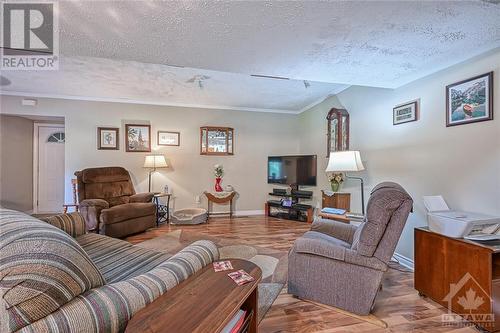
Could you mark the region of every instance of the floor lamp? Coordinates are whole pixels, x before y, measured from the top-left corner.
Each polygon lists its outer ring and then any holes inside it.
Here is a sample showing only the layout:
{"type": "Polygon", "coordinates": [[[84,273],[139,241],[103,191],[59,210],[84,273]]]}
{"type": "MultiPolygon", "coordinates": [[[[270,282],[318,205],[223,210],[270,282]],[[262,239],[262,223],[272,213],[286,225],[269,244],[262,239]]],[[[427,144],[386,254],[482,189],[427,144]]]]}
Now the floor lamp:
{"type": "Polygon", "coordinates": [[[330,155],[328,165],[325,172],[344,172],[346,179],[355,179],[360,181],[361,190],[362,212],[363,216],[365,214],[364,191],[364,183],[362,178],[358,177],[348,176],[345,172],[355,172],[364,170],[359,151],[339,151],[335,152],[331,152],[330,155]]]}
{"type": "Polygon", "coordinates": [[[162,155],[148,155],[145,157],[144,168],[149,168],[149,177],[148,188],[148,192],[151,192],[151,183],[152,173],[156,171],[156,169],[161,168],[165,168],[169,167],[164,156],[162,155]]]}

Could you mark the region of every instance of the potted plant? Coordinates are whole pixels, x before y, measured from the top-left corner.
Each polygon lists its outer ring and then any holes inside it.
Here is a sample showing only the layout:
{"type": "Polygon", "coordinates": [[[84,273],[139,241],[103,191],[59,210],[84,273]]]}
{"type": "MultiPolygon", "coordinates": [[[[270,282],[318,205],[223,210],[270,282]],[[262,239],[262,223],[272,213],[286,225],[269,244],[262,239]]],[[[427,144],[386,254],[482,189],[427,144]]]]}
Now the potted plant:
{"type": "Polygon", "coordinates": [[[337,192],[339,191],[344,180],[344,176],[343,173],[332,173],[330,174],[329,174],[328,178],[331,185],[331,188],[333,192],[337,192]]]}
{"type": "Polygon", "coordinates": [[[215,191],[218,192],[222,192],[223,190],[223,188],[221,186],[221,181],[224,174],[224,170],[222,165],[216,164],[214,167],[214,174],[216,178],[215,187],[215,191]]]}

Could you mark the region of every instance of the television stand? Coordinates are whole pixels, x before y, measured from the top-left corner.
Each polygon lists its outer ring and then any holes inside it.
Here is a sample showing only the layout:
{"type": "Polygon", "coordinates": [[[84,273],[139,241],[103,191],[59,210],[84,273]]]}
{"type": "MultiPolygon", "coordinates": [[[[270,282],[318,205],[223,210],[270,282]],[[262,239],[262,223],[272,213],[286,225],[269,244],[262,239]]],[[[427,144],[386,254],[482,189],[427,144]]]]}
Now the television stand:
{"type": "Polygon", "coordinates": [[[288,194],[281,190],[274,189],[269,195],[272,196],[291,199],[291,206],[284,206],[281,200],[268,200],[265,204],[265,212],[267,216],[272,217],[291,220],[301,221],[309,223],[312,223],[314,210],[312,205],[300,203],[300,199],[311,199],[313,193],[310,191],[301,191],[297,189],[294,189],[288,194]]]}

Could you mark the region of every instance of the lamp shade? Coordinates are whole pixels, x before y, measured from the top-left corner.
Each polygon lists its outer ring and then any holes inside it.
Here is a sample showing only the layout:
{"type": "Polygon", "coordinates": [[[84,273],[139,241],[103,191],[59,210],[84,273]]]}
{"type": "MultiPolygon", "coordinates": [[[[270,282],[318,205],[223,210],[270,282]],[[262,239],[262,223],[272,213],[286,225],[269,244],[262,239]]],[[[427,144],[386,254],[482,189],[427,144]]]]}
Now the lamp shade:
{"type": "Polygon", "coordinates": [[[161,168],[165,168],[169,167],[164,156],[162,155],[147,155],[145,158],[144,164],[144,168],[154,168],[152,169],[161,168]]]}
{"type": "Polygon", "coordinates": [[[336,152],[331,152],[330,155],[328,164],[325,172],[338,172],[357,171],[361,171],[365,169],[361,160],[360,153],[359,151],[340,151],[336,152]]]}

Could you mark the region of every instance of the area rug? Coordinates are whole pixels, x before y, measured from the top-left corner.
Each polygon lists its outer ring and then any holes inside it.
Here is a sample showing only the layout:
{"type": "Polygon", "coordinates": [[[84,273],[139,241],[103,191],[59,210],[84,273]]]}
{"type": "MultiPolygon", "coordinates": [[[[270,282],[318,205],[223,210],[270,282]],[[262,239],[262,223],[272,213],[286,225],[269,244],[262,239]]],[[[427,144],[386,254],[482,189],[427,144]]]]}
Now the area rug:
{"type": "Polygon", "coordinates": [[[219,249],[221,259],[227,259],[232,258],[249,260],[261,268],[262,272],[262,280],[258,287],[259,322],[267,312],[283,288],[287,281],[287,261],[288,257],[286,252],[267,248],[243,244],[239,244],[233,240],[212,237],[194,232],[182,230],[177,230],[136,245],[141,247],[168,252],[173,254],[195,241],[204,239],[213,241],[219,249]]]}

